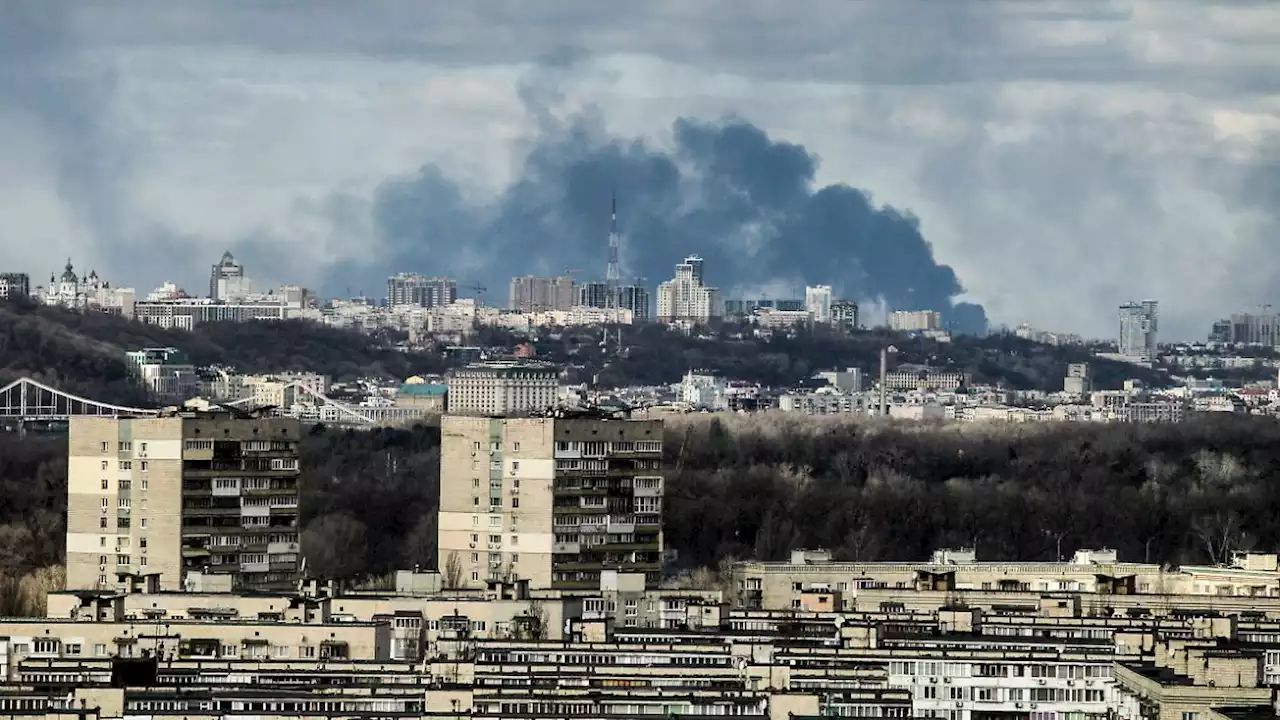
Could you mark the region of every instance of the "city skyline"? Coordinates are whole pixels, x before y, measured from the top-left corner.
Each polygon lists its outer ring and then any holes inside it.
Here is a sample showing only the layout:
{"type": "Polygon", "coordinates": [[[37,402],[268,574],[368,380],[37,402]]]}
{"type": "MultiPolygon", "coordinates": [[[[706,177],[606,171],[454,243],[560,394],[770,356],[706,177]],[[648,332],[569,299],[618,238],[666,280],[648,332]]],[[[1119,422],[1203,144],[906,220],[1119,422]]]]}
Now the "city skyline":
{"type": "Polygon", "coordinates": [[[983,304],[993,324],[1042,326],[1089,335],[1112,335],[1116,305],[1130,297],[1166,298],[1161,330],[1170,337],[1196,337],[1227,308],[1253,307],[1274,283],[1266,264],[1252,261],[1275,235],[1275,210],[1265,194],[1273,172],[1277,116],[1262,79],[1277,62],[1277,8],[1253,3],[1068,3],[1037,13],[1017,3],[957,1],[942,11],[916,3],[821,3],[781,14],[763,4],[733,11],[712,1],[684,13],[661,3],[604,14],[570,1],[537,10],[496,13],[484,2],[444,19],[435,8],[377,4],[363,16],[330,5],[300,20],[286,4],[267,9],[192,1],[171,6],[126,25],[103,4],[14,3],[3,9],[5,66],[30,70],[0,77],[0,116],[20,142],[0,181],[0,247],[23,268],[55,267],[69,254],[128,285],[155,275],[195,288],[202,279],[184,258],[228,250],[257,268],[265,285],[298,282],[331,294],[372,289],[419,251],[448,260],[427,270],[494,287],[476,271],[507,255],[522,231],[536,229],[527,247],[547,262],[524,272],[553,274],[566,265],[604,266],[607,220],[599,211],[614,186],[619,192],[622,272],[655,277],[633,255],[641,245],[648,267],[668,267],[674,255],[695,253],[737,261],[719,283],[729,294],[763,294],[769,284],[831,284],[838,295],[868,301],[881,289],[847,271],[895,243],[878,236],[870,249],[789,238],[840,238],[853,222],[812,233],[813,207],[848,208],[860,189],[875,199],[866,216],[886,223],[898,211],[911,223],[911,263],[893,292],[933,293],[927,302],[889,304],[931,306],[938,297],[983,304]],[[666,174],[711,146],[721,148],[697,175],[674,175],[683,183],[706,178],[757,189],[760,205],[749,213],[724,201],[671,221],[666,174]],[[779,230],[760,223],[766,209],[801,224],[779,230]],[[791,179],[770,184],[726,168],[736,163],[767,177],[791,179]],[[419,30],[443,23],[451,29],[447,45],[419,30]],[[496,48],[492,36],[517,27],[531,30],[496,48]],[[811,269],[835,260],[839,277],[814,277],[811,269]],[[907,37],[934,36],[926,51],[907,37]],[[303,22],[303,42],[284,29],[303,22]]]}

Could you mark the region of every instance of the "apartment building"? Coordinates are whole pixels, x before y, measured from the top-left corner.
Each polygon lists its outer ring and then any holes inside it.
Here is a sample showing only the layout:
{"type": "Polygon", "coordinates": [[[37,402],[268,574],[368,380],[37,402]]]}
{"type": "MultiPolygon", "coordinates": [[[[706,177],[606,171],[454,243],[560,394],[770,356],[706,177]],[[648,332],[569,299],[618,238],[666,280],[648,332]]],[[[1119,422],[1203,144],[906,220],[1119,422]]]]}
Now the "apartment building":
{"type": "Polygon", "coordinates": [[[858,303],[850,300],[837,300],[831,304],[831,322],[835,327],[847,331],[852,331],[860,328],[859,309],[858,303]]]}
{"type": "Polygon", "coordinates": [[[550,311],[568,311],[577,303],[576,282],[570,277],[518,276],[510,280],[508,308],[523,313],[530,313],[550,311]]]}
{"type": "Polygon", "coordinates": [[[1155,358],[1158,350],[1158,303],[1152,299],[1139,302],[1132,302],[1119,306],[1118,318],[1119,324],[1118,354],[1133,361],[1148,362],[1155,358]]]}
{"type": "Polygon", "coordinates": [[[70,422],[68,473],[68,514],[66,543],[67,589],[115,589],[120,574],[156,576],[160,589],[181,590],[185,573],[196,569],[231,575],[234,586],[250,588],[290,588],[296,583],[300,559],[297,516],[299,423],[295,420],[242,418],[226,413],[181,412],[154,418],[73,417],[70,422]]]}
{"type": "Polygon", "coordinates": [[[718,288],[704,285],[703,260],[700,256],[689,256],[676,266],[674,278],[660,284],[657,289],[657,317],[660,322],[682,322],[705,323],[724,314],[718,288]]]}
{"type": "Polygon", "coordinates": [[[487,418],[446,415],[442,421],[439,535],[439,564],[449,588],[477,588],[492,580],[515,578],[528,580],[531,587],[584,591],[599,589],[602,573],[609,570],[643,574],[647,585],[656,585],[660,578],[662,546],[661,518],[663,489],[661,421],[618,419],[600,413],[558,414],[554,417],[487,418]]]}
{"type": "Polygon", "coordinates": [[[908,365],[904,364],[887,373],[885,378],[886,388],[895,391],[930,390],[953,391],[968,387],[971,381],[971,375],[965,372],[941,368],[936,368],[920,365],[908,365]]]}
{"type": "Polygon", "coordinates": [[[529,362],[491,362],[471,365],[451,371],[446,378],[448,412],[453,415],[492,416],[496,417],[517,415],[548,411],[557,405],[559,389],[559,370],[551,365],[529,362]]]}
{"type": "Polygon", "coordinates": [[[916,311],[893,311],[889,317],[889,326],[891,330],[906,332],[921,332],[938,330],[942,329],[942,318],[940,312],[932,310],[920,310],[916,311]]]}
{"type": "Polygon", "coordinates": [[[401,273],[387,278],[387,306],[392,309],[408,306],[431,308],[446,306],[457,301],[457,280],[445,277],[429,277],[416,273],[401,273]]]}

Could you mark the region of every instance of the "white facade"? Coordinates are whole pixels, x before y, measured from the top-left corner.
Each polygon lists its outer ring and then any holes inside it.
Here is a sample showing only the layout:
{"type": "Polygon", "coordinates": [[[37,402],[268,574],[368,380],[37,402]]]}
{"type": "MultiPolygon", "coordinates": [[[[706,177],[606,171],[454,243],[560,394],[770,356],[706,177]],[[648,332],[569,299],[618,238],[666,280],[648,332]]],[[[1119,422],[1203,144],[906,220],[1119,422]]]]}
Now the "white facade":
{"type": "Polygon", "coordinates": [[[242,300],[251,293],[251,283],[245,276],[243,267],[228,250],[223,255],[218,263],[214,264],[211,270],[209,295],[212,299],[225,302],[242,300]]]}
{"type": "Polygon", "coordinates": [[[829,324],[832,320],[832,288],[828,285],[806,286],[805,295],[805,306],[815,323],[829,324]]]}
{"type": "Polygon", "coordinates": [[[992,658],[977,660],[940,654],[932,658],[916,660],[892,660],[889,664],[889,685],[911,690],[914,717],[936,717],[951,720],[969,720],[977,713],[1000,712],[1042,718],[1082,716],[1106,717],[1114,690],[1111,659],[1092,661],[1065,661],[992,658]]]}
{"type": "Polygon", "coordinates": [[[450,372],[447,381],[448,413],[455,415],[470,415],[499,417],[547,410],[556,407],[558,400],[558,371],[552,366],[512,362],[473,365],[450,372]]]}
{"type": "Polygon", "coordinates": [[[889,318],[890,329],[897,331],[910,332],[918,332],[942,329],[941,313],[937,311],[925,310],[918,311],[894,311],[889,318]]]}
{"type": "Polygon", "coordinates": [[[1153,360],[1157,355],[1158,303],[1152,299],[1139,302],[1135,302],[1120,306],[1119,311],[1120,330],[1118,344],[1118,354],[1126,358],[1147,362],[1153,360]]]}
{"type": "Polygon", "coordinates": [[[173,348],[151,348],[127,353],[126,357],[137,379],[153,396],[163,401],[180,402],[195,396],[199,393],[199,379],[194,366],[188,363],[180,352],[173,348]]]}
{"type": "Polygon", "coordinates": [[[659,284],[657,294],[657,314],[659,321],[670,322],[674,321],[707,322],[711,319],[722,315],[722,311],[719,292],[717,288],[705,286],[702,281],[703,259],[697,256],[689,256],[681,263],[676,265],[675,278],[659,284]]]}

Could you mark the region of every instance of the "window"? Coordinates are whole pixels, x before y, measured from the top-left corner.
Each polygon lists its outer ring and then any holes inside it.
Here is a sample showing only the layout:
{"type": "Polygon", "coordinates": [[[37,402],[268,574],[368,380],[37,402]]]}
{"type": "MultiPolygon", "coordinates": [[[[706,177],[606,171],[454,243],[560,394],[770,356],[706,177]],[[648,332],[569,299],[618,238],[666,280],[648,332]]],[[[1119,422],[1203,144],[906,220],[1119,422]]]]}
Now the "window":
{"type": "Polygon", "coordinates": [[[313,646],[299,646],[299,657],[304,658],[314,658],[316,654],[316,648],[313,646]]]}
{"type": "Polygon", "coordinates": [[[471,555],[471,562],[475,563],[479,561],[479,554],[473,552],[471,555]]]}
{"type": "Polygon", "coordinates": [[[104,657],[107,653],[105,644],[94,644],[94,657],[104,657]]]}
{"type": "Polygon", "coordinates": [[[107,524],[107,520],[104,516],[103,518],[100,518],[100,529],[105,529],[109,526],[107,524]]]}
{"type": "Polygon", "coordinates": [[[145,476],[141,480],[141,489],[145,491],[148,489],[148,480],[145,476]]]}
{"type": "Polygon", "coordinates": [[[108,498],[103,497],[105,498],[101,498],[101,505],[103,509],[105,509],[109,507],[109,502],[108,498]]]}
{"type": "Polygon", "coordinates": [[[519,469],[519,461],[512,461],[512,471],[513,473],[518,471],[519,469]]]}
{"type": "Polygon", "coordinates": [[[101,462],[101,470],[105,470],[109,469],[109,465],[108,461],[105,460],[101,462]]]}
{"type": "Polygon", "coordinates": [[[512,500],[512,507],[515,508],[519,508],[519,498],[517,497],[513,497],[512,500]]]}
{"type": "Polygon", "coordinates": [[[140,452],[145,454],[147,451],[147,442],[140,442],[140,452]]]}
{"type": "Polygon", "coordinates": [[[101,443],[101,451],[104,452],[108,452],[109,450],[109,443],[105,441],[101,443]]]}
{"type": "Polygon", "coordinates": [[[478,506],[479,504],[479,497],[474,495],[473,500],[473,506],[478,506]]]}
{"type": "Polygon", "coordinates": [[[74,655],[79,656],[82,652],[82,646],[78,643],[72,643],[66,645],[64,649],[64,655],[74,655]]]}
{"type": "Polygon", "coordinates": [[[105,478],[101,480],[101,489],[104,490],[108,490],[109,488],[109,481],[105,478]]]}
{"type": "Polygon", "coordinates": [[[511,558],[512,563],[518,563],[519,559],[519,555],[517,554],[513,554],[512,553],[511,558]]]}
{"type": "Polygon", "coordinates": [[[119,461],[119,470],[124,471],[132,471],[132,461],[119,461]]]}
{"type": "Polygon", "coordinates": [[[130,555],[117,555],[116,560],[118,565],[130,565],[130,555]]]}
{"type": "Polygon", "coordinates": [[[149,461],[144,460],[140,461],[140,468],[143,472],[148,470],[148,462],[149,461]]]}
{"type": "Polygon", "coordinates": [[[142,549],[146,549],[147,547],[147,538],[145,537],[141,537],[140,540],[140,548],[142,549]]]}
{"type": "Polygon", "coordinates": [[[146,529],[147,527],[147,517],[146,519],[145,517],[140,519],[140,528],[142,529],[146,529]]]}
{"type": "Polygon", "coordinates": [[[521,447],[521,443],[517,441],[513,443],[513,451],[518,452],[520,451],[521,447]]]}
{"type": "Polygon", "coordinates": [[[471,574],[471,580],[475,581],[479,579],[479,573],[473,571],[471,574]]]}
{"type": "Polygon", "coordinates": [[[472,482],[472,486],[473,488],[477,488],[480,486],[480,482],[478,478],[473,478],[472,482]]]}
{"type": "Polygon", "coordinates": [[[108,561],[108,556],[104,555],[99,555],[99,565],[102,566],[106,565],[108,561]]]}
{"type": "Polygon", "coordinates": [[[122,509],[129,509],[131,506],[131,499],[127,497],[118,497],[118,507],[122,509]]]}
{"type": "Polygon", "coordinates": [[[140,559],[140,565],[142,566],[146,566],[147,564],[147,557],[143,555],[140,559]]]}
{"type": "Polygon", "coordinates": [[[106,541],[106,537],[104,536],[100,538],[100,545],[101,547],[105,547],[107,543],[106,541]]]}
{"type": "Polygon", "coordinates": [[[514,546],[518,545],[518,535],[516,535],[512,534],[510,539],[510,543],[513,547],[514,546]]]}

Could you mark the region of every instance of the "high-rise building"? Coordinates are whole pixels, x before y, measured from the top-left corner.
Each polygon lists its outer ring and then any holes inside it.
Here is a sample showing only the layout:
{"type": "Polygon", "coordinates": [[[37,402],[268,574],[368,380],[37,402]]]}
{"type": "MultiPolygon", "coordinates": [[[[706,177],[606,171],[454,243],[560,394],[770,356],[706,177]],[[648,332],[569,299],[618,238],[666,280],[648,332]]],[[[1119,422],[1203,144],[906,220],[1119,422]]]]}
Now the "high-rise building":
{"type": "Polygon", "coordinates": [[[652,319],[652,314],[650,294],[646,288],[638,285],[626,285],[619,288],[619,307],[632,311],[632,319],[634,323],[647,322],[652,319]]]}
{"type": "Polygon", "coordinates": [[[526,579],[533,588],[598,591],[602,572],[643,573],[648,587],[658,585],[662,565],[662,422],[591,416],[487,419],[447,415],[443,417],[438,532],[439,566],[446,587],[481,588],[490,580],[526,579]]]}
{"type": "Polygon", "coordinates": [[[251,293],[251,281],[246,277],[242,264],[235,259],[231,252],[226,251],[217,264],[212,265],[210,280],[209,298],[224,302],[241,300],[251,293]]]}
{"type": "Polygon", "coordinates": [[[1146,300],[1141,302],[1133,302],[1119,306],[1120,334],[1118,344],[1118,353],[1122,356],[1142,361],[1151,361],[1157,354],[1158,313],[1158,302],[1153,300],[1146,300]]]}
{"type": "Polygon", "coordinates": [[[578,288],[578,294],[577,305],[581,306],[601,308],[611,308],[609,297],[609,284],[605,282],[593,281],[581,284],[578,288]]]}
{"type": "Polygon", "coordinates": [[[1269,313],[1236,313],[1231,315],[1228,338],[1228,342],[1233,344],[1254,345],[1273,347],[1280,344],[1280,316],[1269,313]]]}
{"type": "Polygon", "coordinates": [[[457,281],[451,278],[434,276],[429,277],[416,273],[401,273],[388,278],[387,289],[387,306],[391,308],[410,306],[431,308],[445,306],[455,303],[457,299],[457,281]]]}
{"type": "Polygon", "coordinates": [[[830,285],[806,286],[805,293],[805,308],[810,314],[815,323],[827,324],[831,322],[832,306],[832,291],[830,285]]]}
{"type": "Polygon", "coordinates": [[[30,284],[30,279],[28,273],[0,273],[0,298],[25,297],[31,295],[30,284]]]}
{"type": "Polygon", "coordinates": [[[938,330],[942,327],[941,313],[937,311],[925,310],[918,311],[895,311],[890,314],[889,321],[890,330],[909,332],[918,332],[938,330]]]}
{"type": "Polygon", "coordinates": [[[447,401],[449,414],[483,416],[509,416],[548,411],[557,405],[559,390],[559,369],[550,365],[526,362],[491,362],[471,365],[451,371],[447,378],[447,401]]]}
{"type": "Polygon", "coordinates": [[[846,331],[851,331],[856,330],[860,327],[859,322],[859,308],[857,302],[846,300],[842,300],[832,303],[831,310],[831,322],[836,327],[846,331]]]}
{"type": "Polygon", "coordinates": [[[703,259],[698,256],[690,256],[676,266],[674,279],[659,284],[657,296],[657,314],[660,321],[706,322],[722,315],[719,289],[703,285],[703,259]]]}
{"type": "Polygon", "coordinates": [[[523,313],[552,311],[568,311],[575,305],[577,298],[575,281],[570,277],[521,276],[512,278],[509,291],[509,308],[523,313]]]}
{"type": "Polygon", "coordinates": [[[300,556],[298,529],[299,421],[291,419],[240,419],[228,413],[181,412],[152,418],[73,417],[70,422],[68,472],[68,509],[66,543],[67,589],[115,589],[119,573],[158,576],[160,590],[182,590],[185,573],[192,571],[231,575],[233,588],[292,590],[297,584],[300,556]]]}

